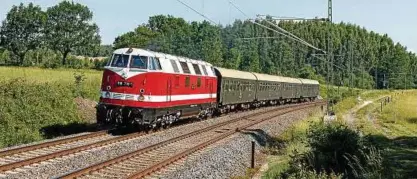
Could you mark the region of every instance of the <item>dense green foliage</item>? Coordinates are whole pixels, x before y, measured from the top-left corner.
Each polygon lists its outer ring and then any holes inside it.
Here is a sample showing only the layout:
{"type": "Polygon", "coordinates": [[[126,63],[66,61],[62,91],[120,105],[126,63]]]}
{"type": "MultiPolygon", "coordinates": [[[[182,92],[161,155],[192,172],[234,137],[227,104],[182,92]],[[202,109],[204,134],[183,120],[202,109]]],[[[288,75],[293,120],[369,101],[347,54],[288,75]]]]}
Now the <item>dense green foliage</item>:
{"type": "MultiPolygon", "coordinates": [[[[45,12],[38,6],[30,3],[26,6],[22,3],[18,6],[13,6],[7,15],[0,28],[0,61],[0,65],[13,65],[32,66],[53,67],[62,66],[75,67],[67,62],[71,60],[67,58],[70,53],[85,56],[97,56],[99,55],[108,56],[109,52],[109,46],[100,46],[100,38],[97,25],[91,22],[93,14],[87,7],[78,3],[64,1],[49,8],[45,12]],[[36,53],[36,58],[32,55],[36,53]]],[[[91,65],[92,68],[97,65],[91,65]]]]}
{"type": "Polygon", "coordinates": [[[30,142],[42,139],[42,132],[40,131],[43,127],[61,123],[64,124],[68,124],[74,122],[79,122],[80,118],[76,114],[76,107],[73,101],[73,97],[71,94],[71,88],[67,85],[56,83],[34,84],[21,79],[15,79],[1,83],[0,92],[0,116],[1,120],[0,135],[1,135],[0,146],[5,146],[30,142]],[[58,112],[51,112],[53,111],[60,111],[58,112]]]}
{"type": "Polygon", "coordinates": [[[45,26],[46,20],[46,15],[39,6],[36,6],[31,3],[25,7],[22,3],[18,6],[13,6],[7,15],[5,20],[3,21],[1,29],[1,41],[3,46],[4,46],[15,55],[17,59],[16,64],[22,64],[26,53],[30,50],[36,49],[42,45],[43,35],[43,30],[45,26]]]}
{"type": "Polygon", "coordinates": [[[63,1],[55,6],[48,8],[46,12],[48,16],[45,31],[46,38],[45,39],[50,47],[55,50],[61,52],[62,56],[62,64],[65,65],[68,54],[78,48],[82,48],[91,51],[90,49],[98,49],[100,42],[100,37],[98,34],[99,30],[97,24],[91,24],[90,21],[92,20],[93,14],[88,8],[89,7],[73,2],[63,1]]]}
{"type": "Polygon", "coordinates": [[[381,151],[373,146],[366,137],[361,137],[359,133],[350,129],[346,126],[336,123],[328,125],[317,123],[310,127],[309,128],[306,139],[309,151],[302,153],[295,153],[290,162],[289,167],[281,176],[286,179],[289,176],[298,176],[302,174],[306,171],[311,171],[319,173],[342,175],[345,178],[381,178],[387,169],[384,168],[385,162],[381,151]]]}
{"type": "MultiPolygon", "coordinates": [[[[232,24],[224,27],[212,25],[205,21],[188,23],[183,19],[170,16],[157,15],[149,18],[148,23],[139,26],[132,31],[117,37],[114,43],[114,48],[127,47],[138,47],[199,59],[203,59],[216,65],[229,68],[289,76],[317,79],[324,83],[327,73],[327,60],[318,58],[317,54],[322,53],[282,36],[278,36],[273,32],[256,25],[248,21],[237,20],[232,24]],[[242,39],[248,37],[277,37],[275,38],[250,40],[242,39]]],[[[355,25],[342,23],[329,25],[328,23],[309,21],[311,22],[280,22],[279,26],[291,32],[322,50],[328,50],[327,39],[329,31],[331,33],[334,58],[333,72],[331,76],[331,84],[363,88],[407,88],[416,86],[414,75],[417,71],[417,58],[415,54],[407,52],[406,48],[400,44],[396,44],[386,35],[380,35],[355,25]]],[[[263,21],[259,23],[270,26],[263,21]]]]}
{"type": "Polygon", "coordinates": [[[74,133],[83,129],[82,127],[85,121],[78,108],[74,99],[77,96],[96,101],[100,92],[96,91],[100,87],[101,79],[101,72],[90,70],[70,70],[66,69],[60,70],[49,70],[33,68],[10,68],[0,67],[0,76],[2,76],[0,82],[0,147],[2,147],[24,143],[27,143],[63,134],[63,132],[70,133],[74,133]]]}

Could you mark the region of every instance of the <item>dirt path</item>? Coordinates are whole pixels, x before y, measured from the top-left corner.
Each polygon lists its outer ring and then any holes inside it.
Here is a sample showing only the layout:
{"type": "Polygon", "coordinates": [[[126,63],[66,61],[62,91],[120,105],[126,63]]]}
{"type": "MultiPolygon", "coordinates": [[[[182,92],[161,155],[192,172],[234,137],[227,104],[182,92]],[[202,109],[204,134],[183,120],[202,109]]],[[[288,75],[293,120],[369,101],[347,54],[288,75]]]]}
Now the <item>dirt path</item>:
{"type": "Polygon", "coordinates": [[[375,101],[377,101],[386,97],[388,96],[382,96],[375,99],[362,101],[363,102],[357,105],[351,109],[350,109],[348,113],[343,115],[343,118],[350,127],[354,126],[355,118],[355,114],[361,109],[371,104],[375,101]]]}

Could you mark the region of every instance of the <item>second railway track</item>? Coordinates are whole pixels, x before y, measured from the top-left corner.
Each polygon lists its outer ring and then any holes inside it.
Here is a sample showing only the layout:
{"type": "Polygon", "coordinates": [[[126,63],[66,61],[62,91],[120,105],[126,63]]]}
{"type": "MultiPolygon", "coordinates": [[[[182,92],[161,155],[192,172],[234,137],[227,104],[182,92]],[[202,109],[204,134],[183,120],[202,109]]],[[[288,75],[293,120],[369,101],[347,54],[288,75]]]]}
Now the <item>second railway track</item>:
{"type": "Polygon", "coordinates": [[[322,102],[317,102],[293,106],[287,106],[279,110],[257,115],[249,115],[241,119],[237,118],[214,125],[183,135],[166,140],[161,142],[115,158],[80,170],[63,176],[62,178],[126,178],[143,178],[176,161],[186,156],[211,144],[234,134],[240,130],[242,130],[266,120],[282,115],[286,113],[318,105],[322,105],[322,102]]]}

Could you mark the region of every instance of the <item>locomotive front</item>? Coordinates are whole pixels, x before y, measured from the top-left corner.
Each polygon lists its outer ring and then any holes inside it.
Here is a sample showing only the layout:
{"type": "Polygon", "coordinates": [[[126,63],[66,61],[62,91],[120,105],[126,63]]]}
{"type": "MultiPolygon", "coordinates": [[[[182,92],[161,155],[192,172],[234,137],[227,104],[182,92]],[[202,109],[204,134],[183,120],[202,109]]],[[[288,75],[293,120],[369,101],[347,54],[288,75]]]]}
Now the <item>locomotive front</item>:
{"type": "Polygon", "coordinates": [[[154,88],[158,88],[158,84],[152,83],[152,85],[147,84],[147,76],[148,72],[162,69],[159,63],[152,54],[145,50],[128,48],[115,50],[111,59],[105,67],[102,78],[101,95],[99,103],[97,107],[97,124],[124,124],[135,123],[140,124],[148,122],[143,120],[145,114],[144,108],[153,106],[144,98],[153,92],[154,94],[159,92],[154,88]]]}

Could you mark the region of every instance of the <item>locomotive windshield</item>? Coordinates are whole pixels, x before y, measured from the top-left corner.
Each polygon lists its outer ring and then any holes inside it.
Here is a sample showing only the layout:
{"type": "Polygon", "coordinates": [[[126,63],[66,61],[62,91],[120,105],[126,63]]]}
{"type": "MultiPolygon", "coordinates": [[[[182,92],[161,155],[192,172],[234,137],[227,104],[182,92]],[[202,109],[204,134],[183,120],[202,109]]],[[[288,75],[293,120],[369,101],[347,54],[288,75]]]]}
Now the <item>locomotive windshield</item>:
{"type": "Polygon", "coordinates": [[[129,60],[129,55],[118,54],[114,54],[113,57],[111,64],[111,67],[127,67],[129,60]]]}
{"type": "Polygon", "coordinates": [[[132,60],[130,64],[130,68],[147,69],[148,63],[148,57],[146,56],[132,56],[132,60]]]}

